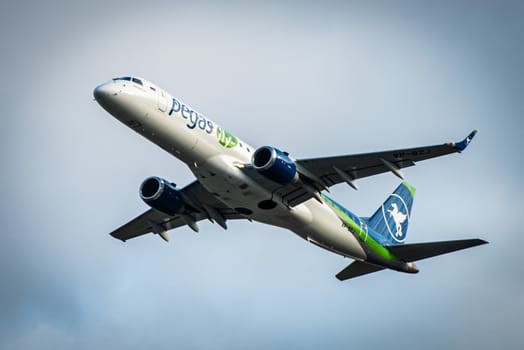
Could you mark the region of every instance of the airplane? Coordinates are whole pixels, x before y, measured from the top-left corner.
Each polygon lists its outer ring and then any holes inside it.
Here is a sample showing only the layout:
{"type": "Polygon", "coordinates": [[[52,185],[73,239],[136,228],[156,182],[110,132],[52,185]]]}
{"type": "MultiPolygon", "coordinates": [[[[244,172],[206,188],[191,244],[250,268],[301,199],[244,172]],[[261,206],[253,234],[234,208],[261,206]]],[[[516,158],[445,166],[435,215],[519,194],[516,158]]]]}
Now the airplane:
{"type": "Polygon", "coordinates": [[[437,145],[367,153],[318,158],[295,159],[288,153],[272,146],[263,146],[255,148],[151,82],[135,76],[126,76],[113,79],[96,87],[93,92],[95,100],[115,118],[186,164],[197,179],[181,189],[168,180],[155,176],[147,177],[140,186],[139,196],[151,208],[110,233],[112,237],[124,241],[152,232],[168,242],[168,231],[186,225],[195,232],[199,231],[198,221],[207,219],[227,230],[227,220],[245,219],[284,228],[313,244],[354,261],[335,276],[341,281],[386,269],[410,273],[418,273],[415,261],[488,243],[480,239],[473,239],[405,244],[415,190],[413,186],[403,181],[371,217],[359,217],[328,196],[330,187],[343,182],[357,190],[357,179],[390,172],[404,180],[402,169],[423,160],[464,151],[476,134],[476,129],[461,141],[437,145]]]}

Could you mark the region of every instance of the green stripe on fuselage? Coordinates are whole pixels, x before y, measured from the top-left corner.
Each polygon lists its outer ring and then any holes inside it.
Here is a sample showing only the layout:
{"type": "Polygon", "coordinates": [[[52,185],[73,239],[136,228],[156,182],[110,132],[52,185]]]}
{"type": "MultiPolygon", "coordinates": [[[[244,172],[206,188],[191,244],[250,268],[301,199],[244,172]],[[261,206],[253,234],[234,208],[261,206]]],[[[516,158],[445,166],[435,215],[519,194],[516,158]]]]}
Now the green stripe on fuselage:
{"type": "MultiPolygon", "coordinates": [[[[400,259],[390,252],[387,248],[383,246],[357,224],[349,215],[347,210],[337,203],[330,198],[323,194],[321,194],[322,197],[330,207],[334,210],[337,215],[341,218],[348,229],[350,231],[360,238],[361,244],[364,244],[370,248],[373,252],[386,259],[396,261],[402,261],[400,259]]],[[[371,228],[368,227],[368,233],[371,228]]],[[[410,185],[408,189],[411,187],[410,185]]]]}

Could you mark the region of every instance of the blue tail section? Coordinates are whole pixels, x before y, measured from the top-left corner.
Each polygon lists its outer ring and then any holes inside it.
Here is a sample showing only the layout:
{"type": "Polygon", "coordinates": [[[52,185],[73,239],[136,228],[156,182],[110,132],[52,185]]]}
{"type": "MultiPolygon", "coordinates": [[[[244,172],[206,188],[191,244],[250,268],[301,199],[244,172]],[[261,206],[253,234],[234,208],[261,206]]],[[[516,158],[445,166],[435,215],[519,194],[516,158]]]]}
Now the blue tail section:
{"type": "Polygon", "coordinates": [[[403,181],[396,189],[367,221],[370,227],[372,227],[383,239],[381,243],[385,245],[396,245],[404,243],[407,235],[407,231],[410,218],[415,190],[412,186],[403,181]]]}

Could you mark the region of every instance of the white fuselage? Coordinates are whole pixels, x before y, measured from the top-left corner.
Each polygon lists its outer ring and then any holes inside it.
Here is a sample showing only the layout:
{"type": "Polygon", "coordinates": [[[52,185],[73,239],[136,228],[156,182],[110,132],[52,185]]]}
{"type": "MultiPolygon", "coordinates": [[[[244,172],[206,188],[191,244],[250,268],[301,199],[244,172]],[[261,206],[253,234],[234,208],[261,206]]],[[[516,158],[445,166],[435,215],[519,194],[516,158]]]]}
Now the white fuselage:
{"type": "Polygon", "coordinates": [[[141,84],[126,80],[113,80],[97,87],[94,92],[98,102],[117,119],[187,164],[202,186],[228,207],[234,208],[247,218],[264,223],[289,229],[303,238],[339,254],[361,260],[365,259],[366,255],[357,240],[343,225],[339,217],[327,204],[311,199],[290,209],[279,201],[273,209],[261,209],[257,204],[272,197],[271,193],[242,171],[242,166],[251,163],[251,158],[255,148],[230,134],[218,125],[150,82],[140,79],[141,84]]]}

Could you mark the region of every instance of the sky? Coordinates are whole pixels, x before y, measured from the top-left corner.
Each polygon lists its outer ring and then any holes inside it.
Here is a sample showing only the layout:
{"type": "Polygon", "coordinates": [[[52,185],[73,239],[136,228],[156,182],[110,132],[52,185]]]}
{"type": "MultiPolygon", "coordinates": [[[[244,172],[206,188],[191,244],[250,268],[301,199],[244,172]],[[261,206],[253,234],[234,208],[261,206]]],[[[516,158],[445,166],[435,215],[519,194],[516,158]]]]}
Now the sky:
{"type": "MultiPolygon", "coordinates": [[[[524,6],[521,1],[189,1],[7,1],[0,3],[1,142],[0,253],[0,349],[147,349],[289,349],[366,349],[387,348],[464,349],[521,349],[524,306],[524,260],[520,246],[520,216],[524,210],[522,181],[524,48],[524,6]],[[185,227],[175,230],[168,244],[152,234],[122,244],[107,233],[148,208],[137,196],[140,182],[154,174],[183,186],[194,179],[185,165],[109,116],[93,99],[92,90],[99,84],[120,75],[137,75],[154,82],[254,146],[273,145],[301,159],[459,141],[474,129],[480,130],[466,152],[424,162],[403,172],[417,191],[407,239],[409,243],[480,237],[491,244],[419,262],[420,274],[414,275],[385,271],[340,283],[334,276],[352,261],[313,246],[284,229],[240,221],[229,222],[228,231],[204,221],[198,234],[185,227]]],[[[332,196],[358,215],[369,216],[400,182],[390,173],[358,181],[359,192],[341,184],[332,188],[332,196]]]]}

